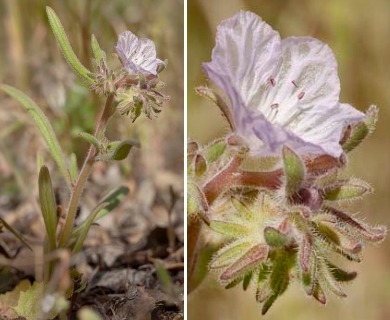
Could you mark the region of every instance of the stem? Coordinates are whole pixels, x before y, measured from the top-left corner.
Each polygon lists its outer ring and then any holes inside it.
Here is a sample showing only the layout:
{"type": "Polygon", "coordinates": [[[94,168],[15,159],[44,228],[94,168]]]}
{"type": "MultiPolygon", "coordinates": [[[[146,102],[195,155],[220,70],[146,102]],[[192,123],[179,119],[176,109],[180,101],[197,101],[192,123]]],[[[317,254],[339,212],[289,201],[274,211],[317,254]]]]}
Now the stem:
{"type": "MultiPolygon", "coordinates": [[[[203,223],[200,219],[196,219],[189,222],[187,229],[187,255],[188,259],[187,268],[187,282],[188,284],[192,283],[191,279],[195,269],[200,243],[200,237],[203,223]]],[[[192,288],[188,287],[188,292],[190,292],[192,288]]]]}
{"type": "Polygon", "coordinates": [[[207,183],[203,188],[204,193],[206,197],[208,205],[210,205],[216,200],[218,196],[229,188],[234,187],[244,186],[259,187],[271,189],[275,189],[279,187],[281,183],[280,177],[284,174],[282,170],[277,170],[270,172],[257,172],[243,171],[239,169],[242,159],[238,158],[234,158],[226,168],[221,171],[209,181],[207,183]]]}
{"type": "MultiPolygon", "coordinates": [[[[96,151],[95,147],[91,145],[82,167],[75,185],[72,192],[68,207],[65,224],[61,234],[59,243],[59,247],[65,247],[68,243],[71,237],[73,229],[75,217],[82,193],[84,187],[88,179],[91,172],[94,161],[94,156],[96,155],[96,151]]],[[[102,138],[109,118],[111,115],[112,104],[114,97],[113,93],[107,97],[105,105],[100,115],[99,119],[94,136],[98,139],[102,138]]]]}

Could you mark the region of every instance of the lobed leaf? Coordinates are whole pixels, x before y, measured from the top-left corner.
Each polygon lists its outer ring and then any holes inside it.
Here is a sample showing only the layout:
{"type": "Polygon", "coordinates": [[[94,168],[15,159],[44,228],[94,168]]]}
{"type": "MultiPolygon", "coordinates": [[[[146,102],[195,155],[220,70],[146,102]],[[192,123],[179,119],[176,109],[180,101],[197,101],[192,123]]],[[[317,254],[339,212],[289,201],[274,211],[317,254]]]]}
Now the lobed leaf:
{"type": "Polygon", "coordinates": [[[55,36],[58,44],[64,56],[68,63],[77,74],[84,80],[88,83],[93,84],[94,82],[93,78],[90,77],[91,72],[83,66],[75,54],[71,46],[64,29],[58,17],[52,8],[47,6],[46,10],[50,25],[55,36]]]}
{"type": "Polygon", "coordinates": [[[69,188],[71,188],[71,183],[66,164],[65,163],[65,158],[61,149],[60,145],[52,127],[49,121],[45,115],[39,107],[28,97],[20,91],[10,86],[6,85],[0,85],[0,89],[1,89],[15,99],[30,113],[47,145],[51,154],[56,162],[69,188]]]}

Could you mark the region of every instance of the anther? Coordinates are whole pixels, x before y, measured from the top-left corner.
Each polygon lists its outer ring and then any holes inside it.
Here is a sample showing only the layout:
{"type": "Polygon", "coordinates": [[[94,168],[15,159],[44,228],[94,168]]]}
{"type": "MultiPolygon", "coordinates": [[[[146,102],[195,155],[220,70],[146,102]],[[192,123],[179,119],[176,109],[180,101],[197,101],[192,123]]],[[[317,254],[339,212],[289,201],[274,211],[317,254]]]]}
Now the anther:
{"type": "Polygon", "coordinates": [[[277,103],[275,103],[271,105],[271,109],[273,110],[279,107],[279,104],[277,103]]]}
{"type": "Polygon", "coordinates": [[[292,84],[297,88],[298,88],[298,86],[296,82],[294,81],[296,80],[291,81],[292,84]]]}
{"type": "Polygon", "coordinates": [[[300,92],[298,96],[299,101],[300,100],[304,97],[305,93],[306,92],[300,92]]]}
{"type": "Polygon", "coordinates": [[[272,86],[274,87],[276,83],[275,79],[274,78],[270,78],[270,80],[269,80],[272,86]]]}

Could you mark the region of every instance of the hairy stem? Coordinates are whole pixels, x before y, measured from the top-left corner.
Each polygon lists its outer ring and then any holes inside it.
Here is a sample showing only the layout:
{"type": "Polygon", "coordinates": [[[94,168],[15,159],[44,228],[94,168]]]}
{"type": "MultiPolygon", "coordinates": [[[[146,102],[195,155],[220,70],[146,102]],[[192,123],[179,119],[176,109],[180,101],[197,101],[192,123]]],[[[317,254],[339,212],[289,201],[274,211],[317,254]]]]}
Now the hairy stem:
{"type": "Polygon", "coordinates": [[[281,183],[280,179],[284,172],[281,169],[270,172],[253,172],[240,170],[239,167],[242,161],[240,158],[234,158],[226,168],[221,171],[209,181],[207,183],[203,188],[208,204],[211,205],[217,198],[221,194],[229,188],[234,187],[246,186],[251,187],[259,187],[271,189],[275,189],[279,187],[281,183]]]}
{"type": "MultiPolygon", "coordinates": [[[[64,227],[61,234],[59,243],[59,247],[65,247],[68,243],[70,239],[72,234],[75,217],[82,193],[84,187],[88,179],[91,172],[95,156],[97,151],[94,146],[91,145],[82,167],[80,171],[79,175],[72,192],[69,203],[64,227]]],[[[98,139],[102,138],[104,134],[109,117],[110,118],[112,111],[112,105],[114,97],[112,93],[107,98],[105,105],[101,113],[99,118],[94,136],[98,139]]]]}
{"type": "MultiPolygon", "coordinates": [[[[199,247],[200,237],[203,222],[199,219],[196,219],[189,222],[187,229],[187,255],[188,259],[187,270],[187,283],[191,283],[190,280],[194,272],[195,267],[197,259],[198,252],[199,247]]],[[[188,288],[189,293],[192,288],[188,288]]]]}

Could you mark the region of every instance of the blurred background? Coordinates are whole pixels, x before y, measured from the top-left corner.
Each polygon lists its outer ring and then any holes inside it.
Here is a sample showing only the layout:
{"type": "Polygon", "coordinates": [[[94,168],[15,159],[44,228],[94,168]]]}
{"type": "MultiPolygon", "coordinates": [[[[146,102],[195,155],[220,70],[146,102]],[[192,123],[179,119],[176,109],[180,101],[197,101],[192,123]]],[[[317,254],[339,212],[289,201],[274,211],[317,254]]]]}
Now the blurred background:
{"type": "MultiPolygon", "coordinates": [[[[374,134],[352,153],[349,160],[350,166],[348,174],[362,178],[375,186],[375,193],[367,196],[356,206],[350,209],[370,224],[384,224],[390,227],[390,98],[389,90],[390,78],[390,0],[329,0],[325,1],[263,0],[188,0],[188,136],[204,143],[227,132],[228,126],[215,106],[195,94],[194,87],[208,83],[201,69],[201,62],[210,61],[217,24],[242,9],[251,10],[259,15],[285,38],[291,36],[313,36],[329,44],[335,54],[339,64],[339,74],[341,82],[341,101],[350,103],[360,110],[365,110],[371,104],[377,104],[381,110],[377,129],[374,134]]],[[[313,299],[307,298],[299,286],[293,285],[275,304],[264,318],[271,320],[296,319],[334,319],[355,320],[368,319],[383,320],[390,319],[390,236],[379,246],[366,248],[363,255],[363,260],[360,264],[346,263],[345,268],[358,271],[358,278],[344,289],[349,296],[345,299],[330,297],[327,307],[322,306],[313,299]]],[[[189,319],[217,320],[242,319],[248,320],[261,318],[261,307],[255,302],[254,293],[249,290],[245,294],[241,289],[221,290],[211,281],[207,281],[189,296],[189,319]]]]}
{"type": "MultiPolygon", "coordinates": [[[[146,241],[147,235],[157,227],[166,229],[169,223],[169,213],[174,214],[171,218],[176,238],[176,249],[183,245],[183,202],[184,80],[184,33],[183,0],[117,0],[113,1],[97,0],[0,0],[0,83],[6,83],[15,87],[27,94],[42,108],[49,118],[67,157],[74,151],[81,166],[89,146],[76,135],[82,131],[93,133],[98,114],[104,101],[104,97],[98,97],[75,76],[63,57],[48,24],[45,7],[50,6],[55,10],[61,21],[77,56],[88,69],[93,69],[90,41],[91,34],[95,34],[102,50],[106,51],[110,68],[120,67],[119,61],[114,55],[118,34],[128,29],[138,36],[152,39],[155,43],[158,58],[168,61],[168,66],[159,78],[167,85],[161,92],[170,97],[158,118],[152,121],[142,116],[133,124],[129,117],[116,115],[108,123],[107,135],[112,141],[119,138],[140,140],[142,148],[132,151],[126,160],[113,163],[96,163],[84,196],[78,222],[95,206],[98,199],[112,189],[121,185],[129,187],[130,193],[121,206],[101,222],[102,228],[93,228],[86,245],[107,248],[120,254],[126,252],[129,245],[146,241]],[[171,186],[176,198],[171,211],[172,199],[171,186]]],[[[42,239],[42,219],[32,204],[37,201],[37,154],[40,153],[51,172],[58,195],[58,203],[65,205],[68,201],[65,184],[56,173],[56,167],[47,150],[44,142],[29,115],[13,100],[0,92],[0,215],[29,239],[42,239]]]]}

